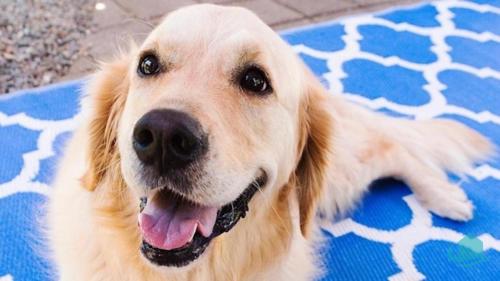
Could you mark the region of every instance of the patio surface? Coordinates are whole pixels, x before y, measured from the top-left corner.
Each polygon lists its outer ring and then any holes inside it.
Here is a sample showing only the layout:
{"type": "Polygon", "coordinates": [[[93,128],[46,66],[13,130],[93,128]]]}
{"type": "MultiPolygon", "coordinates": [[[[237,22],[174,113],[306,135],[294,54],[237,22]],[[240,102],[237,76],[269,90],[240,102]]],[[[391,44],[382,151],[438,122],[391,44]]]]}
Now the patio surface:
{"type": "Polygon", "coordinates": [[[157,0],[101,0],[98,7],[106,7],[101,10],[96,9],[94,13],[95,32],[90,33],[84,40],[82,45],[90,48],[86,55],[80,57],[74,62],[67,75],[59,80],[67,80],[79,78],[94,71],[97,61],[108,59],[116,52],[118,46],[126,46],[130,37],[134,38],[137,42],[141,42],[149,32],[161,19],[168,12],[186,5],[201,3],[215,3],[219,4],[246,7],[258,14],[264,21],[277,31],[290,28],[326,21],[353,14],[358,14],[421,2],[416,0],[280,0],[213,0],[209,1],[193,0],[177,0],[173,1],[157,0]]]}

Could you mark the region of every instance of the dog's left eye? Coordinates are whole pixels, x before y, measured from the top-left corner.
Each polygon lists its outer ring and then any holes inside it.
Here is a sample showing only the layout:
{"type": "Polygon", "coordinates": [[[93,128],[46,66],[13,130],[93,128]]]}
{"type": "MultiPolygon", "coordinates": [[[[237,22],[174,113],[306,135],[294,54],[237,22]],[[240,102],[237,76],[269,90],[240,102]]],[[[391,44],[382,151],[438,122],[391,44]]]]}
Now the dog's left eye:
{"type": "Polygon", "coordinates": [[[154,75],[154,74],[158,73],[160,69],[160,65],[158,59],[155,55],[147,55],[140,60],[138,67],[138,71],[141,75],[146,76],[154,75]]]}
{"type": "Polygon", "coordinates": [[[240,79],[240,85],[242,89],[253,92],[258,94],[262,94],[267,93],[271,91],[271,87],[267,78],[264,72],[260,69],[256,67],[252,66],[243,72],[240,79]]]}

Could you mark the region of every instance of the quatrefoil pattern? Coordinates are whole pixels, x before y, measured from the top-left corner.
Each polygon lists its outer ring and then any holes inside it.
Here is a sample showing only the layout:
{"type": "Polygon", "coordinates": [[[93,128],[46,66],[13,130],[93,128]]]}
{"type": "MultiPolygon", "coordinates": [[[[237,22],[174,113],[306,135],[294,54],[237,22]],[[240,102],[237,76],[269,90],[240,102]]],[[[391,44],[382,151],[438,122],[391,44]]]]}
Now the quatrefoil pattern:
{"type": "MultiPolygon", "coordinates": [[[[439,1],[416,7],[396,10],[376,15],[355,16],[336,22],[283,34],[296,51],[313,69],[332,94],[344,96],[351,101],[387,114],[415,119],[452,118],[464,123],[486,135],[500,147],[500,1],[439,1]]],[[[350,217],[334,222],[326,221],[322,223],[326,241],[320,248],[326,270],[322,280],[500,280],[500,188],[500,162],[496,160],[476,167],[469,172],[468,179],[460,183],[475,204],[475,218],[467,223],[458,223],[433,215],[421,207],[404,184],[391,180],[385,180],[374,183],[369,194],[350,217]],[[458,253],[465,248],[456,244],[466,236],[474,237],[481,241],[484,250],[477,255],[481,262],[470,264],[458,253]]]]}
{"type": "MultiPolygon", "coordinates": [[[[472,1],[439,1],[409,8],[403,8],[383,13],[354,16],[334,22],[286,31],[282,34],[333,95],[342,95],[353,102],[392,115],[415,119],[452,118],[464,123],[486,135],[500,147],[500,1],[476,0],[472,1]]],[[[474,220],[466,223],[457,223],[434,215],[422,208],[404,184],[394,180],[382,180],[373,184],[370,192],[351,215],[335,222],[321,221],[326,240],[318,246],[325,273],[319,280],[500,280],[500,160],[495,160],[475,167],[469,172],[467,180],[455,178],[466,191],[476,207],[474,220]],[[469,263],[457,256],[463,248],[456,243],[466,236],[475,237],[483,244],[477,262],[469,263]]],[[[82,80],[44,88],[26,91],[0,98],[0,281],[25,280],[54,280],[54,270],[41,253],[47,252],[39,230],[44,226],[43,215],[56,164],[65,142],[80,120],[78,104],[82,80]]]]}

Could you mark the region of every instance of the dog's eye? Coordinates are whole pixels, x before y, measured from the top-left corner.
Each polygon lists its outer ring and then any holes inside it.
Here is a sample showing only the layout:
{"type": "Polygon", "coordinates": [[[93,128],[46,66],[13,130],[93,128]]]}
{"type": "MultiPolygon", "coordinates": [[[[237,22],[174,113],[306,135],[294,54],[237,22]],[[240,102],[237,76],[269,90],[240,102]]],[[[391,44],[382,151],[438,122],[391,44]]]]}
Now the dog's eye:
{"type": "Polygon", "coordinates": [[[264,94],[270,92],[271,88],[268,80],[264,72],[260,69],[256,67],[252,66],[243,72],[240,81],[240,85],[242,89],[253,92],[259,94],[264,94]]]}
{"type": "Polygon", "coordinates": [[[140,60],[138,68],[138,72],[142,75],[147,76],[153,75],[159,72],[160,68],[160,65],[158,59],[155,55],[147,55],[140,60]]]}

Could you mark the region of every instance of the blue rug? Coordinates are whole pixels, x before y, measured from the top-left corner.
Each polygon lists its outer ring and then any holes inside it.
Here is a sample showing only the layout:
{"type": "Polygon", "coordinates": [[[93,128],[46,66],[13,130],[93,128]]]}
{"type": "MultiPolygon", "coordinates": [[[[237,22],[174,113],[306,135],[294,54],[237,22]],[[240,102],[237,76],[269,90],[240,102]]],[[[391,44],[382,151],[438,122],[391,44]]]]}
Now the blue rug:
{"type": "MultiPolygon", "coordinates": [[[[500,145],[500,1],[477,0],[473,2],[465,1],[441,1],[412,8],[395,10],[377,15],[364,15],[286,32],[282,34],[334,95],[341,93],[349,100],[392,115],[420,119],[443,117],[456,119],[483,133],[500,145]]],[[[320,251],[327,271],[320,280],[500,280],[500,160],[475,167],[469,174],[468,180],[460,183],[476,206],[474,219],[466,223],[457,223],[431,214],[420,206],[404,183],[392,180],[383,180],[372,185],[371,192],[350,217],[337,222],[322,222],[326,241],[320,251]]],[[[43,212],[57,160],[60,156],[62,146],[78,123],[78,102],[81,80],[44,88],[26,91],[0,98],[0,280],[50,280],[48,273],[53,272],[51,265],[38,254],[44,251],[35,226],[43,212]]]]}

